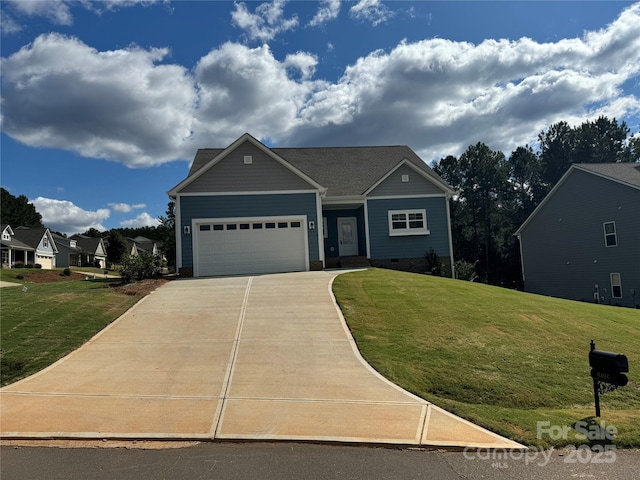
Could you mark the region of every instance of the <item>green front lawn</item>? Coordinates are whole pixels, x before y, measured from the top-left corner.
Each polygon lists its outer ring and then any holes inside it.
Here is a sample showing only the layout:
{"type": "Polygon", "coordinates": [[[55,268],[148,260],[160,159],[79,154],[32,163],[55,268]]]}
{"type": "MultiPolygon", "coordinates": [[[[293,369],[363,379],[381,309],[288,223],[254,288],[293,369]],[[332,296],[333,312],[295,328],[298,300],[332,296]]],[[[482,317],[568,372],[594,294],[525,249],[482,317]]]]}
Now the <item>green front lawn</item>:
{"type": "Polygon", "coordinates": [[[381,269],[372,269],[338,276],[334,283],[334,292],[360,350],[367,361],[383,375],[412,392],[452,412],[526,445],[550,446],[582,443],[573,430],[566,438],[553,439],[548,433],[537,434],[537,422],[548,422],[552,426],[574,426],[579,420],[594,421],[593,388],[588,361],[590,340],[594,339],[598,349],[625,353],[628,357],[631,370],[627,386],[601,396],[602,420],[618,428],[616,445],[640,447],[640,376],[637,372],[640,364],[640,314],[638,310],[589,304],[545,297],[475,283],[381,269]]]}
{"type": "Polygon", "coordinates": [[[102,279],[87,281],[80,275],[65,277],[58,272],[30,269],[2,270],[0,278],[7,281],[19,281],[14,277],[21,274],[25,277],[22,281],[27,291],[20,287],[6,287],[0,289],[0,300],[1,378],[3,386],[40,370],[77,348],[135,304],[142,297],[122,294],[111,288],[107,288],[109,280],[102,279]],[[56,281],[40,283],[47,276],[56,281]]]}

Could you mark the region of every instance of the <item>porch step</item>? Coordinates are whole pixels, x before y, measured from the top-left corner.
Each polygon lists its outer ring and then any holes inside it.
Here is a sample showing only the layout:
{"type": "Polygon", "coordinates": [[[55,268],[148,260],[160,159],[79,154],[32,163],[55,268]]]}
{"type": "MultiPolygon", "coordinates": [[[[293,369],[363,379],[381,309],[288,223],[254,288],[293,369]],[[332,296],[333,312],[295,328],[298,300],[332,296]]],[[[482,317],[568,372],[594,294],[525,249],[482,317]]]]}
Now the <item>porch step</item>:
{"type": "Polygon", "coordinates": [[[349,257],[339,257],[339,261],[338,263],[339,267],[344,268],[353,268],[370,267],[370,263],[368,259],[364,256],[351,256],[349,257]]]}

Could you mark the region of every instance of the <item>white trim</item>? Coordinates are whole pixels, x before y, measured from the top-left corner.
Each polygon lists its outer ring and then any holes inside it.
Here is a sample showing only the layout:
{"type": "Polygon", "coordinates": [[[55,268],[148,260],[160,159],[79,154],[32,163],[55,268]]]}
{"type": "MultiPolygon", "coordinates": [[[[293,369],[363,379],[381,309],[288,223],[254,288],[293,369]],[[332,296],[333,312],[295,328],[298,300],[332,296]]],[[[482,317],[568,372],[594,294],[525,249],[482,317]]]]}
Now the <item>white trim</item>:
{"type": "Polygon", "coordinates": [[[621,273],[617,273],[613,272],[615,273],[610,273],[611,296],[611,298],[619,298],[617,299],[623,298],[622,289],[621,273]],[[620,295],[615,297],[614,292],[614,286],[619,287],[620,291],[620,295]],[[614,284],[613,279],[614,274],[618,276],[619,283],[614,284]]]}
{"type": "Polygon", "coordinates": [[[364,206],[364,215],[365,231],[365,235],[366,255],[367,259],[371,259],[370,240],[370,236],[368,214],[368,200],[365,199],[364,206]]]}
{"type": "MultiPolygon", "coordinates": [[[[401,161],[370,187],[362,194],[366,196],[370,193],[388,178],[397,170],[401,167],[405,165],[409,167],[426,180],[433,184],[439,189],[443,190],[443,194],[448,194],[453,195],[455,192],[446,185],[437,180],[436,178],[432,177],[426,172],[422,170],[406,158],[401,161]]],[[[425,163],[427,167],[429,166],[425,163]]]]}
{"type": "Polygon", "coordinates": [[[448,198],[448,195],[444,194],[430,194],[408,195],[398,195],[376,196],[371,196],[367,197],[368,199],[375,200],[399,199],[427,198],[448,198]]]}
{"type": "Polygon", "coordinates": [[[611,248],[616,247],[618,246],[617,239],[617,235],[616,222],[614,221],[606,221],[608,222],[603,222],[603,226],[604,242],[606,248],[611,248]],[[610,236],[608,235],[613,235],[615,240],[615,244],[611,245],[607,245],[607,236],[610,236]],[[607,233],[606,228],[607,223],[608,224],[613,224],[613,233],[607,233]]]}
{"type": "MultiPolygon", "coordinates": [[[[324,269],[325,265],[324,233],[324,229],[322,209],[322,202],[320,192],[316,192],[316,226],[318,241],[318,253],[319,261],[321,261],[324,269]]],[[[307,262],[309,261],[307,252],[307,262]]]]}
{"type": "Polygon", "coordinates": [[[179,272],[179,268],[182,268],[182,242],[181,237],[182,227],[181,216],[180,195],[175,196],[175,226],[176,248],[176,271],[179,272]]]}
{"type": "Polygon", "coordinates": [[[201,224],[212,223],[242,223],[263,222],[272,221],[276,222],[281,221],[300,221],[303,229],[304,243],[305,267],[305,271],[310,271],[309,248],[308,225],[308,215],[288,215],[284,216],[266,216],[256,217],[198,218],[192,219],[191,229],[192,243],[192,251],[193,277],[200,277],[198,257],[199,255],[197,240],[197,226],[201,224]]]}
{"type": "Polygon", "coordinates": [[[171,196],[175,196],[184,188],[189,185],[218,163],[245,142],[249,142],[270,157],[318,190],[326,192],[326,188],[317,183],[317,182],[296,168],[280,156],[267,147],[262,143],[246,132],[220,153],[204,165],[196,172],[192,175],[186,178],[167,193],[171,196]]]}
{"type": "Polygon", "coordinates": [[[403,209],[401,210],[387,210],[388,218],[389,236],[401,236],[424,235],[429,235],[430,231],[427,227],[427,220],[426,209],[403,209]],[[409,214],[421,214],[424,227],[419,229],[410,227],[409,214]],[[393,228],[393,221],[392,219],[393,215],[405,215],[406,228],[402,229],[397,229],[393,228]]]}
{"type": "Polygon", "coordinates": [[[365,198],[364,196],[351,196],[335,197],[325,196],[322,200],[322,204],[326,206],[335,205],[348,204],[363,205],[365,198]]]}
{"type": "Polygon", "coordinates": [[[181,193],[177,195],[185,197],[190,196],[194,197],[201,196],[226,196],[261,195],[265,195],[298,194],[310,194],[320,193],[316,190],[286,190],[282,191],[244,191],[222,192],[191,192],[181,193]]]}
{"type": "Polygon", "coordinates": [[[448,242],[449,246],[451,266],[452,274],[452,278],[456,279],[455,263],[453,251],[452,236],[453,235],[451,223],[450,209],[449,198],[446,198],[445,201],[446,206],[447,224],[449,241],[448,242]]]}

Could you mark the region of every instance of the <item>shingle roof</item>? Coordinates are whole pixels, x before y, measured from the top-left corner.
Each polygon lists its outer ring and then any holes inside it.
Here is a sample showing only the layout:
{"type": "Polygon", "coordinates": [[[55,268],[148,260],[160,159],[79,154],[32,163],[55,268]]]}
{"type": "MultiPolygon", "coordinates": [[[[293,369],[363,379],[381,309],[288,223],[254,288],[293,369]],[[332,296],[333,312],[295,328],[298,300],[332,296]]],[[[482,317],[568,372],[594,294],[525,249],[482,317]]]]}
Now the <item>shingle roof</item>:
{"type": "Polygon", "coordinates": [[[619,182],[640,188],[640,163],[602,163],[598,164],[575,164],[574,167],[584,170],[606,177],[619,182]]]}
{"type": "Polygon", "coordinates": [[[47,230],[46,228],[35,228],[21,227],[17,227],[13,229],[14,233],[14,238],[32,248],[37,249],[44,235],[47,230]]]}
{"type": "Polygon", "coordinates": [[[82,235],[75,235],[70,238],[76,240],[77,246],[81,248],[81,249],[85,251],[93,254],[97,251],[101,238],[97,237],[90,237],[82,235]]]}
{"type": "MultiPolygon", "coordinates": [[[[419,157],[407,146],[370,146],[366,147],[318,147],[296,148],[271,148],[272,151],[318,183],[327,188],[328,196],[342,196],[361,195],[403,160],[406,159],[441,186],[447,187],[446,182],[440,177],[419,157]]],[[[221,148],[207,148],[198,150],[188,176],[194,174],[210,161],[225,150],[221,148]]]]}

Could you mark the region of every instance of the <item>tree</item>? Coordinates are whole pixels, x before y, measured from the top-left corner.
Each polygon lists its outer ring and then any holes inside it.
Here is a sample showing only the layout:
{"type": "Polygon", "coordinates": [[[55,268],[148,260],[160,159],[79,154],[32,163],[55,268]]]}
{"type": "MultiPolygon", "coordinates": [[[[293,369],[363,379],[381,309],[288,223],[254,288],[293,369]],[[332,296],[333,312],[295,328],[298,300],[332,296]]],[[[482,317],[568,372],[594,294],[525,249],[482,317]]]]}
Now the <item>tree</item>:
{"type": "Polygon", "coordinates": [[[94,238],[100,238],[103,236],[102,232],[101,232],[95,228],[91,227],[81,235],[94,238]]]}
{"type": "Polygon", "coordinates": [[[504,231],[510,224],[507,218],[506,198],[508,190],[508,179],[509,167],[502,152],[492,150],[482,142],[471,146],[457,159],[452,156],[446,157],[434,165],[434,169],[460,194],[452,200],[451,211],[455,258],[462,259],[476,266],[479,275],[485,282],[502,283],[499,263],[501,246],[509,237],[504,231]],[[496,268],[495,273],[492,267],[495,263],[496,268]]]}
{"type": "Polygon", "coordinates": [[[1,187],[0,210],[1,224],[10,225],[14,227],[23,226],[33,228],[43,227],[42,220],[42,216],[37,212],[35,207],[26,196],[22,195],[15,197],[5,189],[1,187]]]}
{"type": "Polygon", "coordinates": [[[107,259],[112,263],[121,263],[123,256],[127,253],[128,247],[127,242],[123,235],[116,231],[111,230],[108,235],[106,239],[106,247],[107,259]]]}
{"type": "Polygon", "coordinates": [[[160,250],[163,252],[167,259],[167,263],[170,268],[175,269],[176,261],[176,247],[175,224],[175,202],[171,201],[168,204],[166,216],[159,216],[158,219],[160,224],[157,228],[160,238],[160,250]]]}

